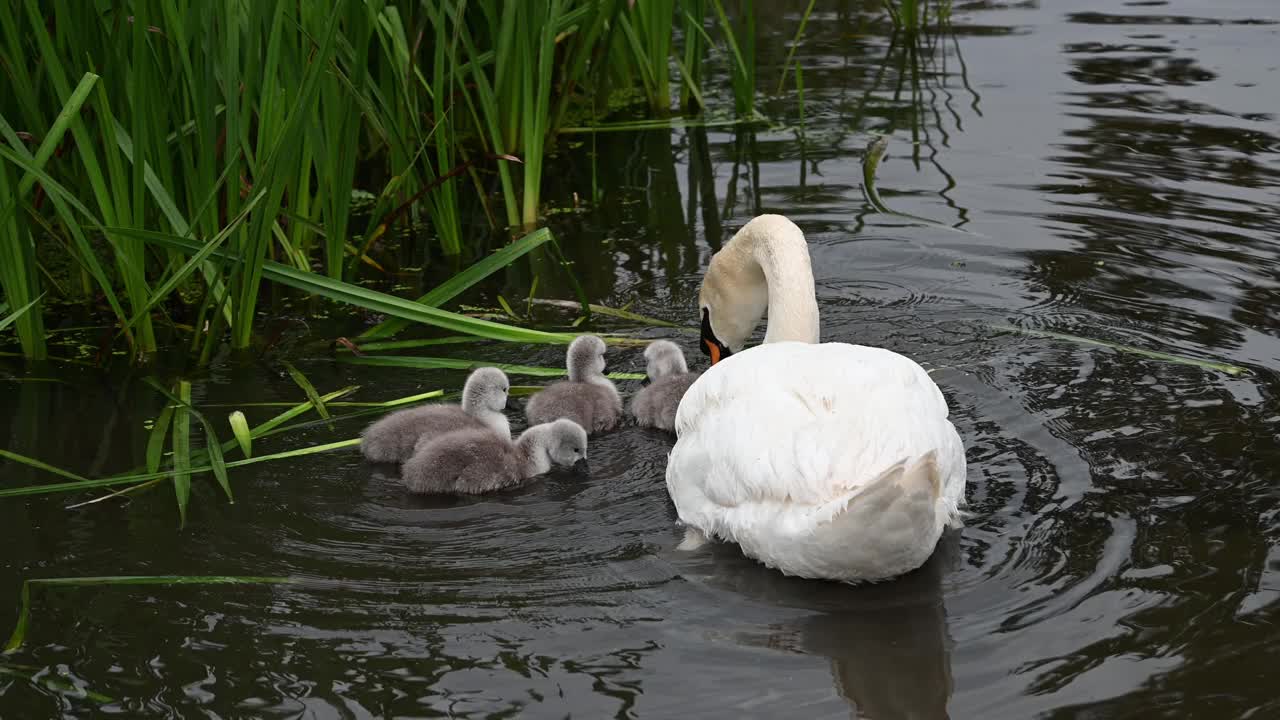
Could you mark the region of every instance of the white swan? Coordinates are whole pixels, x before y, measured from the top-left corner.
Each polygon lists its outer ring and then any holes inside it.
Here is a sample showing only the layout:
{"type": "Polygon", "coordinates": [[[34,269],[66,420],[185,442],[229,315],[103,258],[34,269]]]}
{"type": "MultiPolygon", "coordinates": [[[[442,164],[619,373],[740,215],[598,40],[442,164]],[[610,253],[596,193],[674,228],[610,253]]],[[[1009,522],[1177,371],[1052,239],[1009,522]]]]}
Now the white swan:
{"type": "Polygon", "coordinates": [[[885,580],[915,569],[927,561],[946,525],[959,526],[966,479],[965,452],[939,388],[916,362],[886,349],[840,343],[819,343],[819,315],[807,243],[801,230],[784,216],[764,214],[748,222],[712,259],[699,293],[703,349],[713,363],[683,396],[676,416],[677,441],[667,463],[666,485],[686,533],[681,549],[694,549],[711,537],[737,543],[746,555],[789,575],[849,582],[885,580]],[[767,309],[768,323],[763,345],[745,351],[741,349],[767,309]]]}

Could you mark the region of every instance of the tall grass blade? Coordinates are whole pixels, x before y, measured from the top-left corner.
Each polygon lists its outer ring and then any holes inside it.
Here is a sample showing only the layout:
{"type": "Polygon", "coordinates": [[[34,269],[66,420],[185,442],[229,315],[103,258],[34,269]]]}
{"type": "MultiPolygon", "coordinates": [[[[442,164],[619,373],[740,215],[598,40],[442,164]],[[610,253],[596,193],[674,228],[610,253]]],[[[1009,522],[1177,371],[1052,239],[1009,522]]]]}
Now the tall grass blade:
{"type": "MultiPolygon", "coordinates": [[[[350,304],[404,319],[453,331],[502,341],[550,344],[567,344],[573,340],[573,335],[537,331],[471,318],[418,304],[408,300],[300,270],[266,260],[262,265],[262,274],[278,283],[316,294],[334,301],[350,304]]],[[[165,233],[137,231],[137,235],[159,244],[186,252],[197,252],[201,246],[194,242],[165,233]]],[[[218,256],[229,257],[223,253],[214,252],[218,256]]]]}
{"type": "Polygon", "coordinates": [[[751,0],[741,0],[743,21],[742,33],[737,32],[724,9],[723,0],[712,0],[714,7],[731,54],[731,80],[734,92],[736,113],[741,118],[747,118],[755,115],[754,97],[755,93],[755,17],[751,0]]]}
{"type": "MultiPolygon", "coordinates": [[[[439,307],[497,271],[509,266],[523,256],[553,239],[551,231],[542,227],[507,245],[453,276],[416,300],[420,304],[430,307],[439,307]]],[[[361,334],[359,338],[371,340],[388,337],[402,330],[410,324],[406,319],[393,318],[382,322],[361,334]]]]}
{"type": "MultiPolygon", "coordinates": [[[[86,218],[98,226],[101,222],[78,200],[74,194],[36,166],[2,116],[0,116],[0,130],[18,152],[9,152],[0,146],[0,159],[6,160],[38,179],[72,238],[76,253],[76,259],[95,280],[113,311],[120,318],[127,317],[114,290],[114,284],[97,258],[96,251],[83,232],[78,217],[86,218]]],[[[25,285],[35,288],[34,245],[28,241],[25,246],[18,244],[21,239],[15,226],[11,221],[10,232],[0,232],[0,250],[6,250],[7,259],[0,258],[0,282],[17,283],[22,276],[11,274],[25,267],[29,269],[30,278],[25,285]],[[31,253],[29,261],[23,253],[31,253]]],[[[0,196],[6,195],[6,172],[0,172],[0,196]]],[[[5,284],[6,292],[12,302],[20,300],[8,288],[25,286],[5,284]]],[[[35,360],[44,357],[44,350],[33,356],[24,343],[24,352],[35,360]]],[[[44,348],[44,335],[41,329],[39,341],[31,347],[44,348]]],[[[25,317],[35,323],[40,314],[33,313],[25,317]]],[[[131,331],[126,328],[126,335],[132,344],[133,338],[131,331]]],[[[5,229],[0,221],[0,230],[5,229]]]]}
{"type": "Polygon", "coordinates": [[[43,298],[46,293],[41,294],[21,308],[9,314],[0,321],[0,331],[2,331],[12,324],[38,303],[43,298]]]}
{"type": "Polygon", "coordinates": [[[265,195],[265,191],[260,191],[241,209],[240,214],[209,241],[181,267],[170,275],[168,279],[152,292],[149,298],[142,307],[135,310],[135,314],[125,323],[126,327],[133,327],[143,315],[165,298],[182,283],[216,251],[243,224],[249,213],[265,195]]]}
{"type": "MultiPolygon", "coordinates": [[[[100,76],[86,72],[68,98],[49,129],[34,155],[34,165],[42,169],[62,141],[63,136],[72,122],[76,118],[100,76]]],[[[35,176],[26,173],[18,183],[18,198],[23,197],[30,191],[36,180],[35,176]]]]}
{"type": "Polygon", "coordinates": [[[790,48],[786,56],[780,75],[776,93],[781,94],[784,88],[788,72],[788,69],[798,48],[809,18],[814,9],[817,0],[810,0],[803,14],[790,48]]]}

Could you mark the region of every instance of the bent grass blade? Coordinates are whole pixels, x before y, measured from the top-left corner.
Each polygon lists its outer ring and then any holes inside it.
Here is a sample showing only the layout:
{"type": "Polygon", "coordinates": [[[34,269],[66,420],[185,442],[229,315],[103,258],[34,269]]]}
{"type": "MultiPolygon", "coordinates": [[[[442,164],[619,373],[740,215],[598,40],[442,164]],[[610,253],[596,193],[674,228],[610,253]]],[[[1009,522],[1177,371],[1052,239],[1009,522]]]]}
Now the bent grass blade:
{"type": "Polygon", "coordinates": [[[1080,344],[1111,349],[1119,352],[1136,355],[1159,361],[1192,366],[1224,373],[1233,377],[1251,374],[1247,368],[1223,362],[1178,355],[1157,351],[1091,338],[1052,331],[1020,328],[1015,326],[993,325],[993,329],[1031,336],[1053,339],[1080,344]]]}
{"type": "MultiPolygon", "coordinates": [[[[471,370],[482,367],[495,367],[509,374],[543,377],[558,377],[567,375],[567,371],[563,368],[534,366],[453,358],[407,356],[365,356],[361,357],[340,358],[339,362],[358,365],[375,366],[402,367],[421,369],[438,369],[471,370]]],[[[605,374],[615,380],[642,380],[646,377],[643,373],[614,372],[605,374]]]]}
{"type": "MultiPolygon", "coordinates": [[[[173,472],[168,470],[155,473],[145,473],[96,479],[83,479],[73,482],[45,484],[0,490],[0,498],[75,491],[100,487],[138,483],[168,476],[173,472]]],[[[327,452],[354,446],[359,444],[360,438],[351,439],[240,460],[225,462],[225,469],[231,469],[254,464],[327,452]]],[[[210,464],[186,468],[185,472],[192,474],[214,471],[210,464]]],[[[63,475],[63,471],[55,471],[63,475]]],[[[51,469],[46,466],[41,469],[51,469]]]]}

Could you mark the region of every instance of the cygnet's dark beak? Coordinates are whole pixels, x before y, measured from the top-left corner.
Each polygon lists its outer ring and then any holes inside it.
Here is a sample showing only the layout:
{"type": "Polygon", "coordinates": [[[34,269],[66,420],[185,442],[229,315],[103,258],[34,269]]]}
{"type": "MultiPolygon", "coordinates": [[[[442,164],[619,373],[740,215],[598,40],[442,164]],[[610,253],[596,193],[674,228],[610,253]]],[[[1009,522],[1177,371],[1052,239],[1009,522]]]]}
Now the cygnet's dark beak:
{"type": "Polygon", "coordinates": [[[517,411],[521,409],[518,402],[514,396],[508,395],[506,399],[505,409],[509,411],[517,411]]]}
{"type": "Polygon", "coordinates": [[[572,466],[575,472],[582,472],[587,470],[588,466],[588,462],[586,457],[578,459],[572,466]]]}

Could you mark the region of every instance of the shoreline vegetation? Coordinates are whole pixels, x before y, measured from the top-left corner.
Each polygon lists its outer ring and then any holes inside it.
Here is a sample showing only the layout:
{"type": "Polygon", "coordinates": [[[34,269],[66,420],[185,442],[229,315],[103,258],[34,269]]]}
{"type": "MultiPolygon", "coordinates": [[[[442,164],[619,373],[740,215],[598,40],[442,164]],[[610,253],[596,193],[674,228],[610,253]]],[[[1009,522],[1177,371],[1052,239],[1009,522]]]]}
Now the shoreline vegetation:
{"type": "MultiPolygon", "coordinates": [[[[634,324],[683,331],[669,322],[590,302],[544,221],[557,211],[541,202],[544,165],[562,136],[681,127],[738,127],[771,123],[757,109],[757,91],[774,86],[774,78],[757,78],[755,0],[333,0],[273,3],[181,0],[17,0],[0,5],[0,77],[12,90],[0,96],[0,332],[16,334],[25,361],[89,362],[48,356],[46,315],[75,306],[90,312],[103,335],[97,363],[117,354],[147,366],[162,348],[186,349],[194,367],[207,367],[220,345],[242,352],[261,339],[262,299],[281,286],[386,318],[355,337],[331,340],[337,359],[358,364],[465,370],[484,361],[368,354],[477,340],[567,345],[577,333],[530,328],[534,305],[578,312],[575,328],[595,314],[634,324]],[[380,262],[405,226],[427,227],[438,256],[479,258],[414,299],[369,288],[388,274],[380,262]],[[444,309],[465,291],[534,252],[576,292],[576,301],[534,297],[498,300],[501,310],[444,309]],[[441,331],[441,338],[396,339],[413,324],[441,331]],[[713,72],[719,93],[706,88],[713,72]]],[[[350,402],[351,387],[321,394],[295,366],[286,366],[305,401],[253,427],[239,409],[226,418],[233,439],[218,439],[228,428],[193,405],[190,379],[146,380],[165,401],[152,423],[143,467],[93,479],[5,449],[0,457],[58,476],[61,482],[0,489],[0,498],[109,488],[108,494],[73,504],[77,508],[172,481],[183,525],[194,475],[211,472],[229,502],[235,502],[228,468],[347,447],[352,439],[255,456],[253,442],[291,429],[371,414],[441,396],[444,391],[382,401],[350,402]],[[314,421],[289,422],[314,410],[314,421]]],[[[794,56],[816,2],[802,4],[775,94],[792,93],[803,104],[802,78],[794,56]]],[[[882,8],[896,31],[912,33],[925,22],[924,1],[900,0],[882,8]]],[[[554,377],[563,369],[502,365],[513,373],[554,377]]],[[[640,339],[603,332],[609,344],[635,345],[640,339]]]]}
{"type": "Polygon", "coordinates": [[[14,326],[25,358],[46,359],[45,303],[95,303],[107,307],[117,328],[112,343],[143,363],[158,350],[158,325],[174,329],[206,365],[217,343],[250,348],[261,295],[269,285],[284,285],[391,317],[366,337],[386,340],[412,322],[499,341],[567,343],[568,337],[476,320],[439,308],[466,288],[539,247],[564,265],[540,203],[544,163],[561,133],[612,132],[628,124],[608,121],[617,111],[646,114],[648,124],[755,122],[752,22],[753,0],[557,0],[523,3],[488,0],[333,0],[311,3],[192,2],[187,0],[133,0],[124,3],[23,0],[0,7],[0,74],[13,89],[0,105],[0,282],[6,302],[0,320],[14,326]],[[454,258],[477,243],[516,241],[411,302],[358,286],[365,273],[379,274],[378,250],[408,223],[429,227],[438,254],[454,258]],[[735,107],[716,111],[703,106],[702,67],[710,61],[729,65],[735,107]],[[362,213],[353,214],[353,196],[365,193],[362,213]]]}

